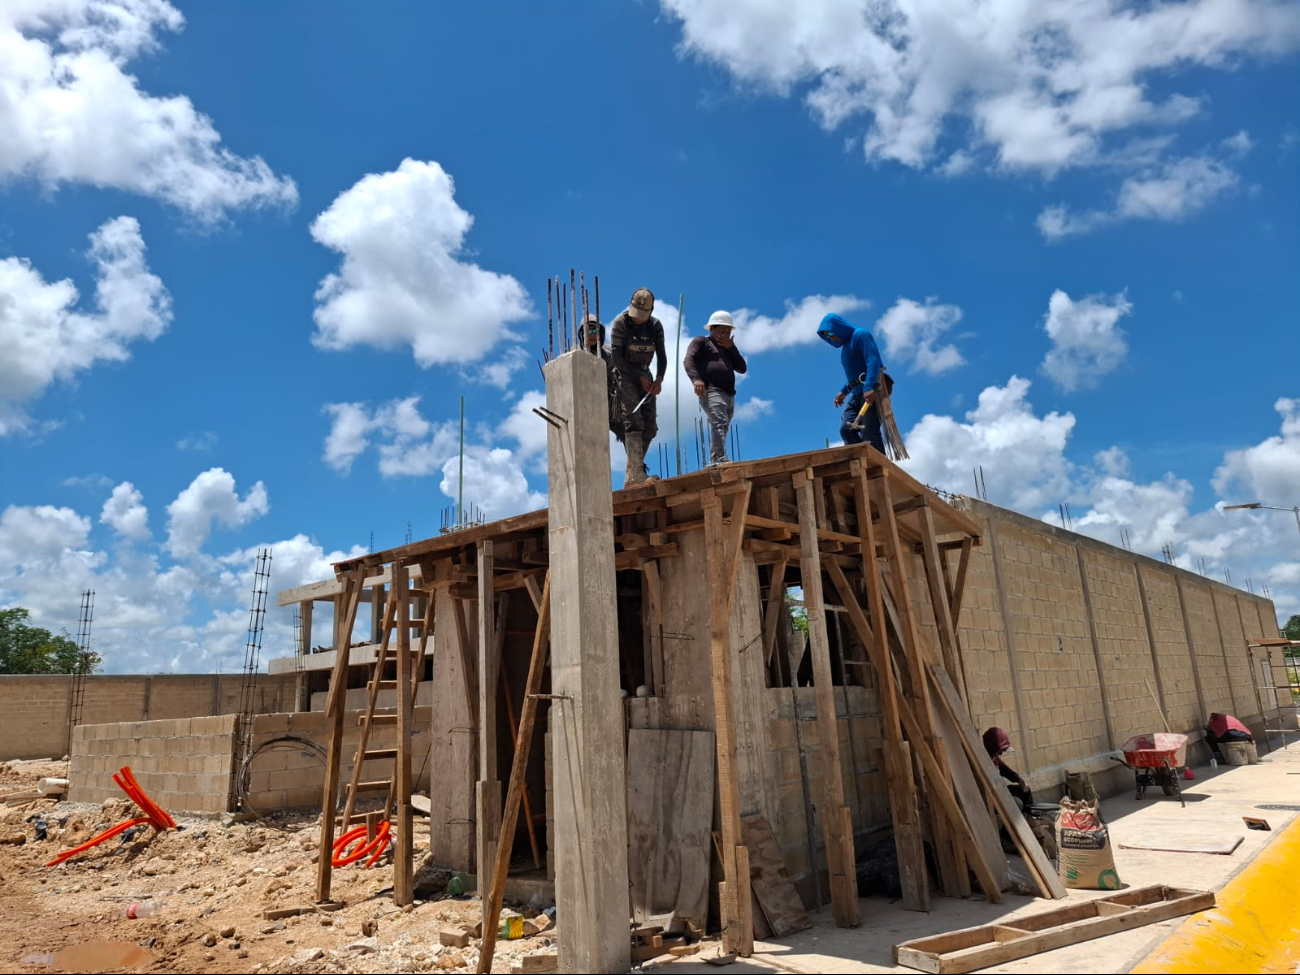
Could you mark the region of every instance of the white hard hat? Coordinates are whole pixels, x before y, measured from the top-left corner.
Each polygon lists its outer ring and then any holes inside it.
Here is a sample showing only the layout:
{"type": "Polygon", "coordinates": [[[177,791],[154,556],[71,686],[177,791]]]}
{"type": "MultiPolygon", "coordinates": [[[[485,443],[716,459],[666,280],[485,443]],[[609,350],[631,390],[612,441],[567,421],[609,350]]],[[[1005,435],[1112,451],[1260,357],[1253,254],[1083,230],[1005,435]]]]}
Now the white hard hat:
{"type": "Polygon", "coordinates": [[[734,329],[735,325],[731,313],[724,310],[720,310],[714,312],[710,317],[706,325],[706,330],[716,325],[723,325],[734,329]]]}

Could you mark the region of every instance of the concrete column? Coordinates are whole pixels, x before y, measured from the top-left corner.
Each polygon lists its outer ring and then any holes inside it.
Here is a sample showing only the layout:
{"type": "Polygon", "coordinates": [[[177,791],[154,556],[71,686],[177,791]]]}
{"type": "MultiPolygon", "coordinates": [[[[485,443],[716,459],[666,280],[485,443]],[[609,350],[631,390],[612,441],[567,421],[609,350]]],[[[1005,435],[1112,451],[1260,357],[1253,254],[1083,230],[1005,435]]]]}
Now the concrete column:
{"type": "Polygon", "coordinates": [[[548,723],[553,737],[555,828],[556,898],[561,927],[558,966],[560,972],[621,973],[631,968],[623,708],[620,695],[612,507],[605,368],[601,358],[574,351],[546,364],[547,408],[556,417],[548,430],[549,534],[552,630],[551,678],[554,696],[548,723]]]}

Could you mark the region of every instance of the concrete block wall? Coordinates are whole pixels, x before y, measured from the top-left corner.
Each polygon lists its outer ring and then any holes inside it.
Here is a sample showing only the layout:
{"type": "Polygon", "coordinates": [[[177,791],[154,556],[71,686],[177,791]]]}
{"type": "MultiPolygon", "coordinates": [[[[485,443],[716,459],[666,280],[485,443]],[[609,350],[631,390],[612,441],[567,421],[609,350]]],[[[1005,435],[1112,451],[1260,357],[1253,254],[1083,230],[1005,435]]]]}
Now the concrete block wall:
{"type": "MultiPolygon", "coordinates": [[[[984,526],[984,544],[972,553],[959,628],[971,711],[979,729],[998,724],[1011,734],[1018,753],[1013,764],[1047,795],[1063,782],[1066,769],[1097,771],[1115,767],[1107,757],[1131,735],[1163,729],[1162,704],[1173,729],[1199,738],[1209,711],[1226,711],[1258,729],[1269,706],[1247,656],[1246,641],[1279,633],[1271,601],[1183,570],[995,506],[967,499],[967,512],[984,526]]],[[[919,585],[921,565],[914,559],[908,588],[919,608],[929,601],[919,585]]]]}
{"type": "Polygon", "coordinates": [[[1105,747],[1117,747],[1135,735],[1163,729],[1163,722],[1158,704],[1156,674],[1134,562],[1115,556],[1079,548],[1097,642],[1096,653],[1111,724],[1105,747]]]}
{"type": "Polygon", "coordinates": [[[126,797],[112,779],[112,774],[125,765],[130,767],[141,787],[157,803],[173,815],[210,815],[226,811],[233,765],[236,714],[211,717],[186,718],[77,726],[74,732],[69,775],[69,802],[100,802],[110,798],[126,797]]]}
{"type": "MultiPolygon", "coordinates": [[[[255,810],[320,806],[324,788],[324,765],[320,756],[305,748],[295,748],[289,745],[263,749],[249,764],[249,802],[255,810]]],[[[255,751],[273,740],[291,736],[304,738],[328,749],[330,729],[326,714],[321,711],[258,715],[254,720],[251,750],[255,751]]],[[[431,708],[416,707],[414,716],[412,775],[415,790],[428,790],[430,783],[429,760],[431,708]]],[[[344,720],[345,733],[340,767],[341,783],[350,782],[361,732],[358,720],[360,712],[348,711],[344,720]]],[[[367,748],[374,749],[394,748],[397,741],[395,726],[378,726],[372,731],[367,748]]],[[[392,773],[394,761],[368,761],[362,775],[366,781],[388,779],[392,773]]]]}
{"type": "MultiPolygon", "coordinates": [[[[1009,619],[1004,622],[1011,632],[1011,664],[1015,667],[1024,726],[1017,743],[1024,764],[1034,767],[1056,766],[1082,754],[1092,754],[1109,747],[1096,664],[1075,548],[1070,542],[1015,524],[998,524],[998,551],[1009,619]]],[[[1004,713],[981,716],[981,727],[1002,722],[1004,713]]]]}
{"type": "MultiPolygon", "coordinates": [[[[149,676],[93,675],[87,678],[79,723],[89,725],[230,714],[239,712],[243,675],[171,675],[149,676]]],[[[0,714],[15,718],[0,729],[0,760],[49,757],[58,758],[70,753],[68,717],[71,694],[71,677],[66,675],[45,676],[0,676],[0,714]]],[[[255,711],[291,711],[295,705],[296,675],[256,675],[255,711]]]]}

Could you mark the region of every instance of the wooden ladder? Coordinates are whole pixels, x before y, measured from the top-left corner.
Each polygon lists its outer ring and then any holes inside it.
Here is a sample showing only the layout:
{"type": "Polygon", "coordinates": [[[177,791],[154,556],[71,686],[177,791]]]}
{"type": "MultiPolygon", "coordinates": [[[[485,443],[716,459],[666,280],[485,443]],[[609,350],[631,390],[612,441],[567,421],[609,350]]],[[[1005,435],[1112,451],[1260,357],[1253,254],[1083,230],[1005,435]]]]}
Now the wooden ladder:
{"type": "MultiPolygon", "coordinates": [[[[430,594],[424,617],[411,618],[411,597],[419,592],[409,589],[407,565],[399,562],[392,565],[392,584],[385,604],[381,643],[370,671],[366,709],[358,717],[360,732],[351,777],[343,787],[344,809],[340,825],[335,815],[346,711],[347,649],[341,650],[332,676],[327,706],[332,732],[326,772],[325,814],[322,825],[317,891],[319,901],[328,900],[335,832],[345,833],[353,825],[366,824],[368,841],[374,837],[380,821],[389,820],[394,842],[394,900],[400,907],[413,902],[413,843],[411,734],[415,698],[433,620],[435,601],[430,594]],[[378,726],[396,726],[396,747],[371,748],[371,731],[378,726]],[[385,802],[379,812],[357,813],[357,800],[364,795],[384,793],[385,802]],[[394,762],[388,778],[366,778],[366,766],[383,761],[394,762]],[[397,692],[393,707],[379,707],[380,691],[397,692]],[[410,636],[413,630],[420,634],[415,646],[410,636]]],[[[355,620],[361,585],[345,586],[344,603],[339,609],[345,621],[355,620]]],[[[341,635],[336,629],[336,646],[346,646],[352,629],[348,624],[341,635]]]]}

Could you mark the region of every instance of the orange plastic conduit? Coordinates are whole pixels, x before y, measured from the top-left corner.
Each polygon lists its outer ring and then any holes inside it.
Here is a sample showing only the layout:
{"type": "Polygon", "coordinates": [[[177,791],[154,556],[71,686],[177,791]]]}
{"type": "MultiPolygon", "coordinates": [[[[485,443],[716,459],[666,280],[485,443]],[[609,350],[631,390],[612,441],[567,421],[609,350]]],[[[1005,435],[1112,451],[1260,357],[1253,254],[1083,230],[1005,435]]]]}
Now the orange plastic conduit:
{"type": "Polygon", "coordinates": [[[370,858],[364,866],[368,868],[373,865],[391,842],[390,823],[385,820],[380,823],[374,839],[368,842],[364,839],[368,829],[365,825],[355,827],[342,835],[334,843],[332,853],[332,866],[343,867],[355,862],[370,854],[370,858]],[[346,848],[355,843],[354,848],[350,850],[346,848]]]}

